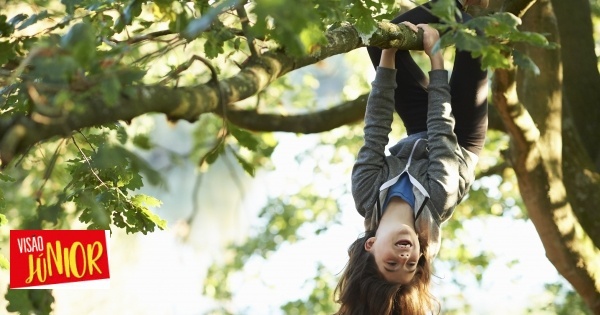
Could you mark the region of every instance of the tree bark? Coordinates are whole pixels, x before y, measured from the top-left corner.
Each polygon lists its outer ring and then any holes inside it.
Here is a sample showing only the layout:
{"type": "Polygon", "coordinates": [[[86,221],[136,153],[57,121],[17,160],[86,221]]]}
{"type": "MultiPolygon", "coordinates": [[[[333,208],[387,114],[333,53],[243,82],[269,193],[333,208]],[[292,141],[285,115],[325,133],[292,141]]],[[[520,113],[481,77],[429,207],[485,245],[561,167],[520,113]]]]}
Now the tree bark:
{"type": "Polygon", "coordinates": [[[563,105],[563,133],[564,153],[563,168],[566,175],[565,184],[569,198],[576,215],[584,228],[593,240],[595,245],[600,248],[600,211],[596,210],[600,200],[600,173],[600,149],[597,144],[600,131],[600,105],[600,75],[598,71],[591,19],[590,5],[588,1],[551,1],[559,26],[559,30],[563,68],[563,105]]]}
{"type": "MultiPolygon", "coordinates": [[[[497,104],[511,135],[511,163],[517,175],[521,195],[546,251],[546,255],[562,276],[568,280],[595,314],[600,314],[600,252],[582,226],[576,216],[568,197],[563,177],[562,118],[562,84],[560,50],[544,50],[537,48],[525,47],[527,53],[540,68],[541,75],[536,76],[528,72],[518,72],[518,98],[527,108],[527,112],[513,110],[516,105],[506,101],[499,100],[497,104]],[[531,114],[531,119],[523,119],[523,115],[531,114]],[[520,112],[510,120],[510,113],[520,112]]],[[[558,37],[557,24],[549,1],[539,1],[524,15],[524,29],[552,35],[550,39],[556,41],[558,37]]],[[[511,84],[510,80],[511,76],[501,71],[497,71],[497,80],[505,80],[504,85],[511,84]]],[[[586,154],[585,152],[569,152],[569,155],[586,154]]],[[[589,207],[585,212],[592,212],[589,207]]]]}
{"type": "Polygon", "coordinates": [[[596,165],[595,171],[600,171],[600,148],[598,144],[597,137],[600,132],[600,125],[598,121],[600,114],[600,75],[597,65],[598,61],[595,50],[595,44],[590,5],[589,0],[572,0],[568,1],[552,0],[552,4],[559,27],[560,43],[563,56],[562,60],[563,64],[565,109],[565,114],[571,117],[576,124],[574,125],[585,149],[596,165]]]}

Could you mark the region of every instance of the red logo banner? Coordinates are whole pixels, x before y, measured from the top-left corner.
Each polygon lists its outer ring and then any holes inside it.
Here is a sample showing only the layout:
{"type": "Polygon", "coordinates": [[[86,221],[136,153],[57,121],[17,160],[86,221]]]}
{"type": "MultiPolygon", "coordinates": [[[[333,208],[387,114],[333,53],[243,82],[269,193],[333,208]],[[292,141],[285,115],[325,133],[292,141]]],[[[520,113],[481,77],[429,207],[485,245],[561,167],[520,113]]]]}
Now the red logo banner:
{"type": "Polygon", "coordinates": [[[83,282],[106,279],[110,278],[108,258],[108,231],[100,230],[10,230],[10,289],[40,287],[47,288],[52,285],[83,282]]]}

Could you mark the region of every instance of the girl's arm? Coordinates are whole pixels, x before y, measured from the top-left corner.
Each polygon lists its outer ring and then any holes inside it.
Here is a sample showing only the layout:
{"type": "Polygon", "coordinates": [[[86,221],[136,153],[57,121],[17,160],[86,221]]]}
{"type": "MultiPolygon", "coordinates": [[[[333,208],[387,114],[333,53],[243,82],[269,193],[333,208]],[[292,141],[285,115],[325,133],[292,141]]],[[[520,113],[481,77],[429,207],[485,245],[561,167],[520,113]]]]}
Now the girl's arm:
{"type": "Polygon", "coordinates": [[[382,50],[381,58],[380,60],[379,67],[382,67],[391,69],[395,69],[395,55],[398,49],[392,48],[389,49],[386,49],[382,50]]]}
{"type": "Polygon", "coordinates": [[[415,31],[423,29],[423,47],[430,60],[431,68],[429,75],[427,128],[429,155],[429,165],[427,170],[429,181],[423,184],[427,185],[438,215],[439,223],[449,216],[448,210],[453,208],[458,203],[459,177],[459,157],[461,153],[454,130],[455,121],[452,113],[450,87],[448,81],[448,73],[444,68],[444,60],[440,50],[434,52],[433,48],[439,40],[439,34],[437,30],[426,24],[414,25],[408,21],[403,23],[415,31]]]}
{"type": "Polygon", "coordinates": [[[438,31],[427,25],[417,25],[424,30],[423,43],[425,52],[429,57],[431,62],[430,81],[428,88],[428,115],[427,120],[429,155],[429,165],[428,170],[430,195],[435,196],[432,201],[439,212],[439,218],[442,222],[449,215],[448,210],[453,208],[458,203],[459,177],[459,164],[460,148],[454,130],[455,121],[452,112],[450,87],[448,83],[448,72],[444,70],[444,61],[440,50],[433,52],[433,47],[439,39],[438,31]]]}
{"type": "Polygon", "coordinates": [[[368,100],[365,114],[364,143],[359,152],[352,171],[352,193],[358,213],[368,219],[379,195],[379,186],[387,180],[388,170],[386,162],[385,147],[389,143],[388,135],[391,130],[394,108],[394,91],[397,86],[396,81],[395,58],[396,49],[388,49],[383,51],[368,100]]]}

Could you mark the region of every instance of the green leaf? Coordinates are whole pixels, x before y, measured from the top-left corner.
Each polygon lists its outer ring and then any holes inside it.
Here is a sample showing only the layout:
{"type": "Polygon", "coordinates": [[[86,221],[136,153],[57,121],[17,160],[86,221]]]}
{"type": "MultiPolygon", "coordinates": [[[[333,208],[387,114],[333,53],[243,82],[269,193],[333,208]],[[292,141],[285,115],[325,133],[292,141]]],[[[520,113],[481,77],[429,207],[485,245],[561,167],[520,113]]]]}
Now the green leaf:
{"type": "Polygon", "coordinates": [[[80,65],[84,67],[89,67],[96,56],[96,38],[94,30],[90,24],[83,22],[74,25],[61,39],[61,46],[65,49],[71,52],[72,56],[77,60],[80,65]]]}
{"type": "Polygon", "coordinates": [[[454,0],[440,0],[432,3],[431,10],[433,14],[439,17],[442,22],[452,23],[456,21],[456,15],[460,13],[457,8],[454,0]]]}
{"type": "Polygon", "coordinates": [[[219,144],[206,154],[202,160],[207,162],[209,164],[213,164],[216,160],[224,151],[224,143],[220,140],[219,144]]]}
{"type": "Polygon", "coordinates": [[[6,308],[7,311],[12,312],[16,312],[19,314],[25,314],[48,315],[52,312],[52,303],[54,302],[54,298],[51,293],[51,290],[45,289],[34,289],[30,290],[24,289],[8,289],[5,297],[9,304],[6,308]]]}
{"type": "Polygon", "coordinates": [[[475,52],[479,52],[486,46],[485,39],[482,38],[463,31],[460,31],[456,33],[455,32],[454,37],[457,48],[464,50],[475,52]]]}
{"type": "Polygon", "coordinates": [[[119,149],[119,147],[113,144],[106,143],[99,146],[95,154],[92,154],[90,157],[92,161],[91,164],[95,167],[99,169],[110,169],[114,167],[121,168],[126,167],[129,163],[125,155],[124,156],[125,151],[119,149]]]}
{"type": "Polygon", "coordinates": [[[6,310],[10,312],[19,312],[19,314],[32,314],[34,310],[32,303],[29,299],[28,294],[29,290],[20,290],[8,289],[5,297],[8,303],[6,310]]]}
{"type": "Polygon", "coordinates": [[[521,68],[525,70],[533,72],[536,75],[540,75],[541,72],[539,68],[531,58],[525,54],[522,53],[517,50],[513,50],[513,58],[516,65],[521,68]]]}
{"type": "Polygon", "coordinates": [[[126,184],[125,184],[121,186],[129,190],[135,190],[139,189],[143,187],[143,182],[142,178],[139,173],[131,173],[127,180],[126,179],[126,184]]]}
{"type": "Polygon", "coordinates": [[[148,135],[146,134],[138,134],[133,137],[132,142],[135,146],[141,149],[148,150],[152,149],[153,145],[148,135]]]}
{"type": "Polygon", "coordinates": [[[28,17],[28,15],[26,14],[20,13],[11,18],[8,22],[8,24],[12,25],[14,27],[21,22],[27,19],[28,17]]]}
{"type": "Polygon", "coordinates": [[[0,181],[9,182],[15,182],[15,179],[8,175],[1,172],[0,173],[0,181]]]}
{"type": "Polygon", "coordinates": [[[228,131],[232,134],[239,144],[247,148],[252,151],[256,151],[260,143],[256,137],[251,133],[245,130],[243,130],[231,124],[228,124],[228,131]]]}
{"type": "MultiPolygon", "coordinates": [[[[160,228],[162,230],[164,230],[167,226],[167,221],[161,218],[157,215],[148,209],[144,207],[142,210],[143,214],[154,224],[160,228]]],[[[153,231],[154,230],[153,226],[152,228],[147,230],[153,231]]]]}
{"type": "Polygon", "coordinates": [[[17,29],[18,30],[22,30],[34,24],[43,19],[47,18],[49,15],[47,10],[45,10],[41,12],[40,13],[31,15],[31,16],[24,21],[17,29]]]}
{"type": "Polygon", "coordinates": [[[132,0],[126,7],[124,11],[120,15],[115,24],[115,30],[118,34],[123,30],[125,26],[132,24],[133,18],[139,16],[142,11],[142,5],[144,1],[140,0],[132,0]]]}
{"type": "Polygon", "coordinates": [[[162,203],[161,201],[153,197],[147,195],[141,194],[139,194],[132,197],[131,201],[135,204],[141,207],[145,206],[156,207],[160,206],[162,203]]]}
{"type": "Polygon", "coordinates": [[[522,22],[520,18],[513,14],[509,12],[500,12],[492,15],[491,18],[497,22],[498,23],[507,25],[511,28],[516,29],[520,24],[521,26],[522,22]]]}
{"type": "Polygon", "coordinates": [[[53,204],[49,205],[44,205],[38,206],[37,212],[38,214],[38,219],[43,220],[56,224],[58,223],[59,217],[60,215],[63,211],[60,205],[58,204],[53,204]]]}
{"type": "MultiPolygon", "coordinates": [[[[13,33],[14,29],[14,27],[8,23],[7,22],[7,16],[5,15],[0,15],[0,37],[7,37],[13,33]]],[[[2,51],[1,49],[0,52],[2,51]]]]}
{"type": "Polygon", "coordinates": [[[190,21],[189,15],[185,10],[181,13],[176,15],[176,18],[170,21],[169,25],[169,29],[174,32],[182,32],[186,28],[190,21]]]}
{"type": "Polygon", "coordinates": [[[371,11],[364,7],[364,5],[356,4],[351,7],[350,12],[352,16],[356,17],[355,27],[359,33],[363,36],[368,36],[372,35],[375,31],[377,27],[377,23],[372,17],[371,11]]]}
{"type": "Polygon", "coordinates": [[[253,165],[247,161],[245,159],[232,149],[231,152],[233,153],[237,160],[243,168],[250,176],[254,177],[255,175],[255,169],[253,165]]]}
{"type": "Polygon", "coordinates": [[[5,255],[0,254],[0,269],[9,270],[10,268],[10,264],[8,260],[3,256],[5,255]]]}
{"type": "Polygon", "coordinates": [[[493,45],[489,45],[491,46],[484,47],[481,53],[475,55],[477,56],[482,55],[482,69],[489,68],[493,68],[506,69],[510,67],[511,65],[510,61],[503,54],[500,48],[504,48],[503,46],[493,45]]]}
{"type": "Polygon", "coordinates": [[[122,86],[129,85],[138,82],[142,79],[143,79],[146,74],[146,71],[144,70],[133,68],[125,68],[127,69],[122,69],[117,72],[117,75],[122,86]]]}
{"type": "MultiPolygon", "coordinates": [[[[150,220],[151,222],[163,230],[166,228],[166,220],[161,218],[153,212],[148,209],[147,206],[154,207],[159,207],[162,203],[161,201],[153,197],[142,194],[139,194],[134,196],[131,200],[132,203],[138,207],[137,210],[142,212],[143,216],[150,220]]],[[[152,228],[148,230],[154,230],[152,228]]]]}
{"type": "Polygon", "coordinates": [[[5,64],[11,59],[15,57],[14,46],[14,44],[9,42],[1,41],[0,42],[0,65],[4,65],[5,64]]]}
{"type": "Polygon", "coordinates": [[[510,38],[514,41],[520,41],[525,42],[532,45],[540,47],[548,47],[550,44],[547,39],[544,35],[538,33],[528,32],[520,32],[510,38]]]}
{"type": "MultiPolygon", "coordinates": [[[[151,185],[158,185],[163,183],[162,175],[158,172],[149,164],[143,159],[133,152],[126,149],[122,147],[117,147],[118,152],[122,155],[127,158],[130,164],[131,171],[134,173],[134,179],[138,177],[141,181],[141,176],[139,176],[140,173],[145,175],[146,178],[151,185]]],[[[135,188],[131,187],[129,189],[136,189],[142,187],[142,183],[140,181],[139,185],[141,186],[135,188]]]]}
{"type": "Polygon", "coordinates": [[[101,94],[102,98],[106,105],[110,107],[117,105],[120,98],[121,84],[118,78],[114,75],[110,75],[110,76],[101,81],[100,86],[101,94]]]}
{"type": "Polygon", "coordinates": [[[185,29],[182,34],[184,38],[189,40],[193,40],[209,28],[216,21],[218,16],[226,10],[239,4],[242,0],[222,0],[218,5],[214,6],[209,6],[208,12],[203,12],[200,18],[190,21],[187,25],[185,29]]]}
{"type": "Polygon", "coordinates": [[[75,9],[76,6],[81,4],[84,1],[82,0],[61,0],[61,3],[66,6],[65,7],[66,12],[71,15],[74,13],[75,9]]]}

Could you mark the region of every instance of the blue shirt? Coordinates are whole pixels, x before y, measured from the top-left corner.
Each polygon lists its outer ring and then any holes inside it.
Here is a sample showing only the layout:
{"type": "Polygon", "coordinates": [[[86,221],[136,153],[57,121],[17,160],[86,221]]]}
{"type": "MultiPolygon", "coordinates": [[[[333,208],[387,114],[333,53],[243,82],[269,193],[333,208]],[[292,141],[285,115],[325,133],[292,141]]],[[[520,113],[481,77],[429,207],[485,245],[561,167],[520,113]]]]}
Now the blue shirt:
{"type": "Polygon", "coordinates": [[[384,203],[383,210],[384,213],[387,205],[392,197],[400,197],[410,205],[414,211],[415,205],[415,198],[414,194],[412,190],[413,186],[409,178],[407,173],[403,173],[400,177],[396,183],[389,187],[387,195],[384,203]]]}

